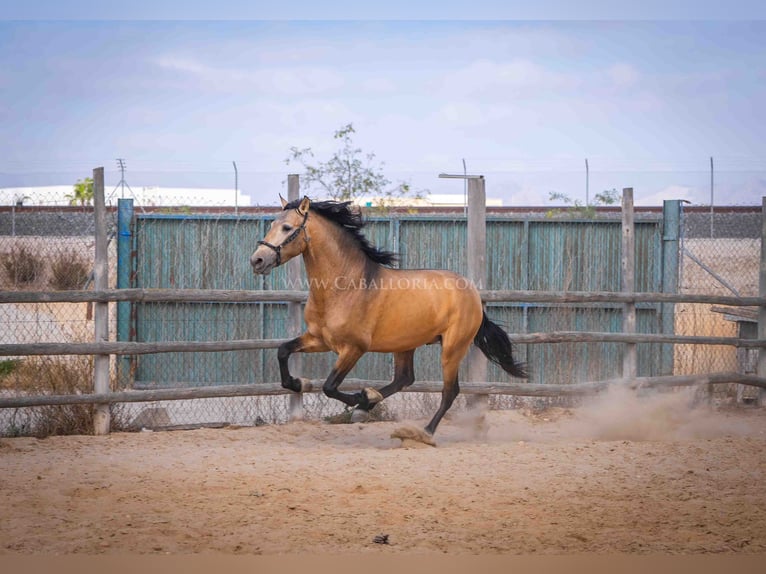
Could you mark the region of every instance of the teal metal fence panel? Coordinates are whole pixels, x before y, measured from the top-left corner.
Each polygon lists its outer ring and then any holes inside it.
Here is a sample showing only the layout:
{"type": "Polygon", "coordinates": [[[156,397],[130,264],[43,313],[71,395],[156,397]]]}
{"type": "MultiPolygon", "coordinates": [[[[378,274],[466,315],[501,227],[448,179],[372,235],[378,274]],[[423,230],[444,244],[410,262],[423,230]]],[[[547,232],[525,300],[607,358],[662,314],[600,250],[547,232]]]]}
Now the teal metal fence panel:
{"type": "MultiPolygon", "coordinates": [[[[304,273],[300,285],[288,285],[283,267],[264,277],[252,275],[248,257],[270,224],[270,216],[195,215],[191,214],[135,214],[133,224],[135,257],[130,275],[134,287],[146,288],[236,289],[257,290],[307,289],[304,273]]],[[[574,220],[490,217],[487,222],[487,288],[492,290],[619,291],[621,230],[620,220],[574,220]]],[[[136,303],[131,314],[134,329],[120,330],[138,341],[209,340],[289,337],[286,303],[223,303],[136,303]]],[[[134,357],[132,371],[134,387],[168,387],[219,384],[273,382],[279,379],[276,350],[209,353],[171,353],[134,357]]],[[[466,219],[409,215],[390,218],[371,218],[365,233],[375,245],[399,253],[400,267],[450,269],[462,274],[466,273],[466,219]]],[[[532,383],[566,383],[620,376],[622,346],[614,343],[518,345],[517,355],[529,365],[532,383]]],[[[510,302],[489,304],[486,312],[510,333],[569,330],[617,332],[621,330],[621,306],[608,304],[568,305],[523,304],[510,302]]],[[[673,276],[663,268],[663,222],[660,218],[636,221],[636,290],[663,292],[663,276],[673,276]]],[[[377,380],[389,379],[393,372],[391,355],[370,353],[362,358],[349,376],[377,380]]],[[[439,346],[428,346],[416,353],[416,378],[423,380],[440,380],[439,346]]],[[[639,375],[660,374],[669,367],[657,359],[663,353],[663,345],[638,345],[639,375]]],[[[323,379],[333,367],[334,355],[329,353],[303,356],[303,375],[323,379]]],[[[663,331],[658,305],[638,305],[637,322],[639,332],[654,333],[663,331]]],[[[487,377],[491,381],[508,381],[508,376],[492,364],[487,377]]]]}

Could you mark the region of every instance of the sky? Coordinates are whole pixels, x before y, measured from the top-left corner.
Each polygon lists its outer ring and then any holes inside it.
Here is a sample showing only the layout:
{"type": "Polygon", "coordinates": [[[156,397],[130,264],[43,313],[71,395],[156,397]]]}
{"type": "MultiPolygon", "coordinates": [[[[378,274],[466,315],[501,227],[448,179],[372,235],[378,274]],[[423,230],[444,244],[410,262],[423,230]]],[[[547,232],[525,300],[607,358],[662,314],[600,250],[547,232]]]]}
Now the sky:
{"type": "Polygon", "coordinates": [[[354,124],[356,144],[372,154],[390,179],[435,193],[462,193],[462,182],[437,178],[439,173],[463,173],[485,175],[488,196],[502,199],[505,205],[546,205],[552,191],[582,202],[603,190],[633,187],[637,203],[657,205],[664,199],[684,199],[696,204],[759,204],[766,193],[766,10],[754,4],[679,3],[669,19],[604,2],[578,7],[579,17],[569,14],[571,3],[556,2],[562,17],[546,17],[529,8],[508,15],[508,3],[477,2],[467,17],[454,1],[440,2],[437,16],[407,8],[403,1],[386,5],[397,17],[378,6],[360,15],[340,1],[318,14],[317,3],[293,3],[293,10],[252,9],[253,3],[221,2],[215,15],[201,3],[188,2],[181,17],[156,9],[163,4],[137,1],[132,7],[110,10],[110,3],[71,2],[66,13],[58,2],[32,1],[5,6],[0,26],[0,187],[65,184],[88,175],[93,167],[104,165],[109,186],[119,181],[115,158],[125,158],[130,186],[219,187],[233,186],[235,161],[239,186],[254,204],[274,204],[288,174],[299,168],[285,163],[291,147],[311,147],[318,162],[326,159],[339,147],[332,134],[347,123],[354,124]]]}

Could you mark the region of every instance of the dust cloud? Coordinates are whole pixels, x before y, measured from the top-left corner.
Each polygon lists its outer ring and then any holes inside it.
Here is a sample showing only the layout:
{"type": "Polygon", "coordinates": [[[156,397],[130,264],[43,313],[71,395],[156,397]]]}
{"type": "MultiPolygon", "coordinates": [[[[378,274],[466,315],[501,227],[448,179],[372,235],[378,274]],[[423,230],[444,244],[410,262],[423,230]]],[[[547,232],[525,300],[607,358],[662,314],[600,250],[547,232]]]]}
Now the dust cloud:
{"type": "Polygon", "coordinates": [[[490,442],[552,442],[589,440],[602,441],[670,441],[708,439],[730,436],[752,436],[753,428],[747,419],[743,420],[709,404],[700,402],[693,389],[654,390],[637,392],[629,388],[615,386],[599,395],[585,399],[580,406],[569,408],[554,407],[540,410],[520,409],[508,412],[500,419],[491,412],[474,409],[454,414],[446,425],[441,426],[437,435],[441,444],[463,441],[490,442]]]}
{"type": "Polygon", "coordinates": [[[657,441],[713,438],[731,434],[742,435],[747,433],[748,427],[742,423],[720,415],[713,406],[696,402],[693,389],[658,391],[641,394],[629,388],[614,386],[603,394],[593,398],[576,410],[573,418],[563,423],[563,432],[577,436],[599,440],[657,441]]]}

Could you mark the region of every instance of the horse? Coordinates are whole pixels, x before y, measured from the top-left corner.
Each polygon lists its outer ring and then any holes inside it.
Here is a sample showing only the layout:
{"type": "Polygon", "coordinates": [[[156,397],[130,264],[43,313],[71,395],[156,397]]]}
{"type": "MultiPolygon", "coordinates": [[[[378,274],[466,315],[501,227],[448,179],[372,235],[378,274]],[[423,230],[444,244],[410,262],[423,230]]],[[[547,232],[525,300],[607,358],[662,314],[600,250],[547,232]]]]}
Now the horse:
{"type": "Polygon", "coordinates": [[[322,388],[325,395],[353,408],[368,411],[381,401],[415,382],[414,353],[419,346],[440,343],[443,386],[439,408],[425,428],[426,438],[433,437],[438,425],[459,394],[458,369],[471,344],[475,344],[486,357],[514,377],[526,378],[525,364],[514,361],[512,344],[506,332],[487,317],[477,288],[466,278],[452,271],[425,269],[396,269],[396,254],[374,247],[362,232],[365,222],[360,210],[352,207],[351,202],[313,201],[307,197],[287,203],[280,195],[282,210],[250,257],[253,273],[264,275],[292,258],[302,254],[310,290],[303,315],[307,328],[303,334],[280,345],[278,349],[278,360],[282,387],[298,393],[310,389],[310,382],[289,373],[288,358],[295,353],[335,352],[337,359],[322,388]],[[339,387],[348,373],[365,352],[393,353],[394,375],[391,383],[379,389],[367,388],[355,393],[342,392],[339,387]]]}

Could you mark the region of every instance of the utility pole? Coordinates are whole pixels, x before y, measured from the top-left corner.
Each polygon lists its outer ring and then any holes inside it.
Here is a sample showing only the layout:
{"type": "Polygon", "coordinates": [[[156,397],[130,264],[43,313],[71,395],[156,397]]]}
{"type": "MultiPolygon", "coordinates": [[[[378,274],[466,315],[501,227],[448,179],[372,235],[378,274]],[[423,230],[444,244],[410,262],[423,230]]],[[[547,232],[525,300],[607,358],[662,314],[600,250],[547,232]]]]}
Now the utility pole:
{"type": "Polygon", "coordinates": [[[121,187],[121,198],[125,199],[124,187],[125,189],[125,171],[126,167],[124,158],[117,158],[118,166],[120,170],[121,174],[121,179],[118,185],[121,187]]]}
{"type": "Polygon", "coordinates": [[[468,182],[466,162],[464,158],[462,160],[463,167],[464,187],[464,216],[468,217],[467,216],[468,208],[468,182]]]}
{"type": "Polygon", "coordinates": [[[711,155],[710,160],[710,238],[712,239],[714,235],[714,167],[713,158],[711,155]]]}
{"type": "MultiPolygon", "coordinates": [[[[117,166],[120,171],[121,179],[109,195],[105,200],[107,204],[111,204],[111,199],[118,188],[121,188],[121,199],[125,199],[125,188],[127,187],[136,204],[139,203],[132,189],[125,179],[125,172],[127,168],[125,158],[116,158],[117,166]]],[[[145,211],[142,205],[138,205],[139,209],[143,212],[145,211]]]]}
{"type": "Polygon", "coordinates": [[[235,176],[234,183],[234,192],[235,214],[239,213],[238,212],[238,170],[237,166],[236,161],[232,161],[235,176]]]}

